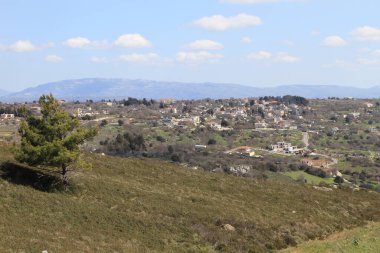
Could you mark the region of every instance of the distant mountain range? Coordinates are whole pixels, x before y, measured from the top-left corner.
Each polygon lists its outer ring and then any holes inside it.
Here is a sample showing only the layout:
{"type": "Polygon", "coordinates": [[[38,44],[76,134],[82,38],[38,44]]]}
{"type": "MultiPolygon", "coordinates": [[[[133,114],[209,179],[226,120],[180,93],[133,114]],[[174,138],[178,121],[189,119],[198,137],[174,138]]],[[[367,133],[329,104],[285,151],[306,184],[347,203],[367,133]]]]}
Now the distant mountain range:
{"type": "Polygon", "coordinates": [[[10,92],[0,89],[0,97],[4,96],[9,94],[10,92]]]}
{"type": "Polygon", "coordinates": [[[8,93],[5,91],[0,91],[0,101],[7,102],[20,102],[37,100],[41,94],[52,94],[58,98],[70,101],[78,100],[82,101],[88,99],[98,100],[105,99],[121,99],[130,97],[155,99],[168,98],[180,99],[223,98],[237,98],[267,96],[297,95],[309,98],[345,97],[364,98],[373,98],[380,97],[380,86],[376,86],[369,88],[361,88],[340,86],[324,85],[286,85],[274,87],[256,87],[233,84],[203,83],[190,83],[168,82],[141,80],[119,79],[88,78],[84,79],[68,80],[44,84],[34,87],[26,89],[20,92],[8,93]]]}

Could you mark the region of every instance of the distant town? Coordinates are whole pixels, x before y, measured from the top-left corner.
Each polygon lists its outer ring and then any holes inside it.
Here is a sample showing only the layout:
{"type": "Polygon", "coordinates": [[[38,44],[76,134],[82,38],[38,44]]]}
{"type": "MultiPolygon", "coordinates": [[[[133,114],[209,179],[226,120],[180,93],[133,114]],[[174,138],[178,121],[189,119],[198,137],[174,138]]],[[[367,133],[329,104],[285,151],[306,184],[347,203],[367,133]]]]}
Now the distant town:
{"type": "MultiPolygon", "coordinates": [[[[163,99],[159,100],[130,98],[119,100],[86,101],[86,102],[59,100],[60,105],[72,116],[79,119],[83,126],[99,126],[101,130],[99,135],[83,146],[86,151],[107,155],[149,157],[172,161],[188,168],[232,174],[240,176],[273,180],[285,178],[326,186],[335,186],[343,185],[355,189],[366,188],[380,190],[380,148],[379,144],[380,114],[380,101],[348,98],[343,99],[335,98],[310,100],[296,96],[284,96],[237,99],[221,99],[185,100],[163,99]]],[[[11,143],[18,141],[17,129],[25,111],[36,116],[41,115],[41,108],[35,103],[0,103],[0,140],[11,143]]]]}

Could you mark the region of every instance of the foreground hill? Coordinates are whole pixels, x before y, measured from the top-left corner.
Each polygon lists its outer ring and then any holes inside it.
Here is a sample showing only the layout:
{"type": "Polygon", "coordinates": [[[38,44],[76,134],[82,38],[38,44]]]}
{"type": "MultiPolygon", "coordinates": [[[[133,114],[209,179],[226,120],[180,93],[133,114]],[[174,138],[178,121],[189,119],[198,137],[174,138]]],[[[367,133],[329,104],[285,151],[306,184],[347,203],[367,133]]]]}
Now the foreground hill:
{"type": "Polygon", "coordinates": [[[37,100],[41,94],[47,94],[51,93],[57,98],[69,100],[82,100],[91,99],[95,100],[108,99],[122,99],[127,97],[160,99],[163,98],[186,99],[197,99],[210,98],[219,99],[232,97],[237,98],[268,96],[273,96],[296,95],[308,98],[345,97],[366,98],[380,97],[380,87],[376,86],[371,88],[362,88],[322,85],[288,85],[268,88],[238,85],[234,84],[202,83],[192,83],[164,82],[144,80],[116,79],[90,78],[86,79],[68,80],[44,84],[4,96],[0,95],[0,101],[11,102],[20,102],[37,100]]]}
{"type": "Polygon", "coordinates": [[[287,247],[310,239],[323,238],[339,230],[363,225],[369,220],[380,221],[380,199],[378,193],[358,192],[339,190],[331,192],[319,191],[306,186],[259,181],[185,169],[169,163],[153,160],[128,159],[90,155],[86,157],[93,162],[93,170],[75,174],[73,180],[77,186],[70,192],[45,192],[51,179],[29,168],[20,166],[12,162],[12,158],[8,148],[0,146],[0,252],[40,252],[45,249],[51,252],[266,252],[287,247]]]}
{"type": "Polygon", "coordinates": [[[326,240],[318,241],[310,241],[296,247],[283,250],[282,253],[317,253],[321,252],[332,253],[340,252],[349,253],[358,253],[379,252],[380,246],[380,223],[379,222],[375,223],[371,223],[366,226],[340,232],[328,237],[326,240]]]}

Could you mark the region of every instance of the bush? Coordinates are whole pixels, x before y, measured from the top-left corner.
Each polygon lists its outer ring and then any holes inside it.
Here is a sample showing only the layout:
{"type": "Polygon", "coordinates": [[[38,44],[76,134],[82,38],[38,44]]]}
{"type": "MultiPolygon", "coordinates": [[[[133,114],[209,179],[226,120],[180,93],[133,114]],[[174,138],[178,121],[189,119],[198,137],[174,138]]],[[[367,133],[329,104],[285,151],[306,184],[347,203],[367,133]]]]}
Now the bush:
{"type": "Polygon", "coordinates": [[[166,141],[165,138],[162,137],[162,136],[158,136],[157,135],[156,140],[160,142],[165,142],[166,141]]]}
{"type": "Polygon", "coordinates": [[[342,177],[338,176],[336,176],[334,180],[334,182],[340,184],[344,183],[344,179],[342,177]]]}
{"type": "Polygon", "coordinates": [[[104,120],[101,121],[100,126],[103,127],[107,125],[108,123],[108,121],[104,119],[104,120]]]}
{"type": "Polygon", "coordinates": [[[308,166],[305,171],[306,173],[316,176],[323,178],[327,178],[328,175],[327,174],[325,171],[318,168],[315,168],[308,166]]]}
{"type": "Polygon", "coordinates": [[[217,143],[215,139],[209,139],[208,141],[208,145],[215,145],[217,143]]]}
{"type": "Polygon", "coordinates": [[[273,172],[278,172],[278,170],[279,170],[277,166],[271,162],[268,162],[267,165],[268,169],[273,172]]]}
{"type": "Polygon", "coordinates": [[[176,153],[171,156],[171,160],[174,162],[181,162],[182,161],[182,157],[178,154],[176,153]]]}
{"type": "Polygon", "coordinates": [[[228,127],[229,126],[229,122],[225,119],[222,119],[221,124],[222,127],[228,127]]]}
{"type": "Polygon", "coordinates": [[[83,120],[90,120],[95,119],[95,116],[86,115],[80,118],[83,120]]]}
{"type": "Polygon", "coordinates": [[[300,166],[299,164],[295,164],[291,163],[293,164],[289,164],[288,168],[290,169],[288,170],[295,171],[299,170],[300,166]]]}

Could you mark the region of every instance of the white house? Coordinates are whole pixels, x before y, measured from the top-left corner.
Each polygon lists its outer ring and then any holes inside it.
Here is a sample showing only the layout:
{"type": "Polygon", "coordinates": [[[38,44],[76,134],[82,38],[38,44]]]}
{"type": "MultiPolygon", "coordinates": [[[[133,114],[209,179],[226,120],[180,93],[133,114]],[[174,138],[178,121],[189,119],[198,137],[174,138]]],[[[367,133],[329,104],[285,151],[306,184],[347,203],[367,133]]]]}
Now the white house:
{"type": "Polygon", "coordinates": [[[11,119],[15,118],[15,115],[13,114],[4,114],[6,113],[0,115],[1,120],[2,119],[11,119]]]}

